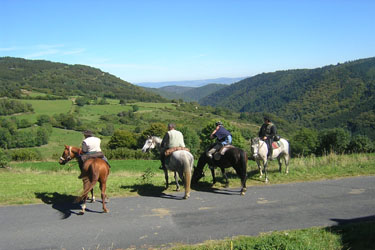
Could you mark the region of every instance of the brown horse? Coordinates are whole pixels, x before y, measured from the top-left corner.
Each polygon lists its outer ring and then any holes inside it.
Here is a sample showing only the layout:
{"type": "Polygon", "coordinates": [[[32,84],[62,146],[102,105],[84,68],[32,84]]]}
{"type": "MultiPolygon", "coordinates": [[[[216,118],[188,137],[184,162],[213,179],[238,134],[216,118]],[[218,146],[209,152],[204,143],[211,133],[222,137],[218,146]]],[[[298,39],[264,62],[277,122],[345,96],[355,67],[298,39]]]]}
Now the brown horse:
{"type": "Polygon", "coordinates": [[[100,183],[101,197],[102,198],[103,210],[105,213],[109,212],[106,206],[106,193],[105,195],[106,187],[106,183],[109,173],[109,167],[107,163],[103,159],[99,158],[91,158],[87,160],[83,163],[81,157],[77,157],[83,152],[79,147],[68,146],[66,144],[62,156],[60,157],[59,164],[63,165],[75,158],[78,160],[79,166],[81,170],[81,174],[83,183],[83,192],[81,196],[76,199],[83,202],[82,209],[80,214],[84,214],[86,207],[86,201],[88,197],[88,193],[93,190],[94,186],[98,181],[100,183]]]}

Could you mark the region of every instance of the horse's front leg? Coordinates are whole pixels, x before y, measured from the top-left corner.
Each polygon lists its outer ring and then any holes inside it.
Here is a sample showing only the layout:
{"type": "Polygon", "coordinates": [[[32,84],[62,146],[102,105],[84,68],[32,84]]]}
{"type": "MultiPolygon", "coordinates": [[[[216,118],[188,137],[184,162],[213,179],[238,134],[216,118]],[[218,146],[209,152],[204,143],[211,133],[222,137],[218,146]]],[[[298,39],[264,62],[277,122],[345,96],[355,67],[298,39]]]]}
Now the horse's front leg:
{"type": "Polygon", "coordinates": [[[215,171],[214,167],[210,167],[211,175],[212,173],[213,182],[212,186],[216,183],[215,172],[215,171]]]}
{"type": "MultiPolygon", "coordinates": [[[[180,187],[178,179],[178,176],[176,171],[174,171],[174,177],[176,184],[176,191],[180,191],[180,187]]],[[[183,176],[181,177],[182,181],[184,181],[183,178],[183,176]]]]}
{"type": "Polygon", "coordinates": [[[229,185],[229,181],[224,168],[220,168],[223,176],[225,179],[225,187],[227,188],[229,185]]]}
{"type": "Polygon", "coordinates": [[[278,160],[279,167],[279,171],[281,174],[282,168],[282,160],[280,156],[276,159],[278,160]]]}
{"type": "Polygon", "coordinates": [[[166,188],[167,190],[169,186],[168,177],[168,171],[165,167],[163,170],[164,170],[166,184],[166,188]]]}
{"type": "MultiPolygon", "coordinates": [[[[256,161],[256,163],[259,170],[260,176],[261,179],[263,176],[262,165],[260,161],[259,160],[258,158],[256,161]]],[[[264,163],[263,166],[264,168],[264,163]]]]}
{"type": "Polygon", "coordinates": [[[268,173],[267,175],[268,162],[266,158],[264,161],[264,167],[265,179],[265,183],[268,183],[268,173]]]}

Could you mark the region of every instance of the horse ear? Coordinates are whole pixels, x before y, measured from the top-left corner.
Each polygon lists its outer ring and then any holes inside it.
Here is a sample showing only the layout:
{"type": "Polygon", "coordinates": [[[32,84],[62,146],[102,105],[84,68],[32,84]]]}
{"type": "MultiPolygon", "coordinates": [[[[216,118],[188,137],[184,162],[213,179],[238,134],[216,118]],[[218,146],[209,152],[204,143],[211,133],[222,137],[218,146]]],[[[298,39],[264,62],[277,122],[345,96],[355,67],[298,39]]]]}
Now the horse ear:
{"type": "Polygon", "coordinates": [[[69,147],[68,145],[64,145],[67,150],[69,147]]]}

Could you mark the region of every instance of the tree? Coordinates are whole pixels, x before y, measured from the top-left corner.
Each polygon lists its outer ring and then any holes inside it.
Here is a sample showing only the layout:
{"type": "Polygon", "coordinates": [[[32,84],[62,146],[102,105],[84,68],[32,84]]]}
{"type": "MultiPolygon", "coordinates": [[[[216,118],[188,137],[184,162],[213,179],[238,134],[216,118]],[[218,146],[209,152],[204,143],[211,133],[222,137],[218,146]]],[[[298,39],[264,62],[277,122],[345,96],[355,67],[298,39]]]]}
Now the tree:
{"type": "Polygon", "coordinates": [[[349,132],[341,128],[335,128],[333,129],[326,129],[321,131],[318,135],[319,141],[319,145],[318,150],[320,154],[322,154],[332,152],[340,154],[345,152],[346,149],[350,142],[350,136],[349,132]]]}
{"type": "Polygon", "coordinates": [[[137,145],[137,141],[136,137],[132,132],[125,130],[116,130],[110,140],[108,144],[108,147],[111,149],[122,148],[120,147],[131,148],[136,149],[137,145]]]}
{"type": "Polygon", "coordinates": [[[9,155],[2,149],[0,147],[0,167],[5,168],[3,167],[7,167],[8,163],[9,163],[10,159],[9,155]]]}
{"type": "Polygon", "coordinates": [[[195,131],[187,127],[182,127],[182,128],[178,130],[183,134],[184,138],[185,146],[190,149],[190,152],[194,155],[196,156],[198,152],[199,148],[199,144],[200,144],[198,135],[197,134],[195,131]]]}
{"type": "Polygon", "coordinates": [[[295,156],[307,156],[315,153],[317,149],[319,143],[318,136],[318,132],[312,129],[304,128],[300,130],[293,136],[291,145],[292,144],[293,145],[292,150],[292,154],[295,156]]]}
{"type": "Polygon", "coordinates": [[[348,146],[348,151],[354,153],[367,153],[372,152],[375,150],[374,145],[370,139],[366,136],[362,135],[357,135],[353,137],[352,138],[348,146]]]}

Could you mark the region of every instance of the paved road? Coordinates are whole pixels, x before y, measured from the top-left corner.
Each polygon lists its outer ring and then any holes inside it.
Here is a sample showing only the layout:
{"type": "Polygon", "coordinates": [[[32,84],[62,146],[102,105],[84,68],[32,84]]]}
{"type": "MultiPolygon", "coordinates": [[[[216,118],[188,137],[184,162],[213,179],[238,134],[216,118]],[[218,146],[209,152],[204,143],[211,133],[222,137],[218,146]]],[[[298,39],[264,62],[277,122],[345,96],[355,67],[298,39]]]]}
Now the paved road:
{"type": "Polygon", "coordinates": [[[173,242],[196,243],[211,239],[219,239],[236,235],[253,235],[274,230],[305,228],[315,226],[328,226],[347,221],[363,218],[375,219],[375,176],[313,182],[249,187],[246,196],[239,196],[239,189],[221,189],[210,192],[204,191],[194,191],[189,200],[181,200],[182,192],[158,197],[146,196],[126,198],[111,199],[108,205],[110,214],[101,214],[101,203],[88,204],[89,212],[82,216],[77,215],[79,208],[73,205],[65,204],[50,204],[0,207],[0,250],[25,249],[87,249],[147,248],[147,246],[166,246],[173,242]]]}

